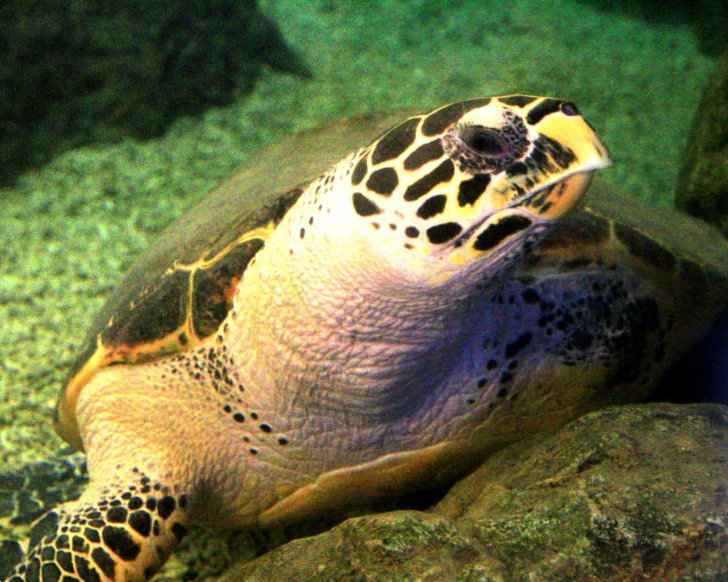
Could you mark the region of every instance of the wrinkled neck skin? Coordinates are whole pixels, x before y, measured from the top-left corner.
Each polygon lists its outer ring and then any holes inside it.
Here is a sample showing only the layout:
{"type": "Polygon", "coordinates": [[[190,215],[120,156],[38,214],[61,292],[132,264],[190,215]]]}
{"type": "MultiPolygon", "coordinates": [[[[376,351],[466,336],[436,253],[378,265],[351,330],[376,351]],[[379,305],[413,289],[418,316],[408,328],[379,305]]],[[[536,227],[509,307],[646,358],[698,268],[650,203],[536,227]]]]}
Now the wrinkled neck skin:
{"type": "Polygon", "coordinates": [[[438,391],[466,360],[472,343],[482,344],[482,328],[475,338],[475,330],[482,325],[486,288],[504,272],[502,260],[491,266],[484,261],[466,268],[448,281],[433,286],[406,272],[400,263],[402,256],[392,258],[371,243],[378,233],[368,225],[356,224],[346,188],[337,189],[337,181],[349,179],[346,160],[335,171],[330,190],[315,195],[315,184],[304,193],[251,264],[235,298],[231,345],[243,368],[244,383],[250,385],[249,394],[256,394],[262,407],[290,415],[299,411],[303,416],[335,418],[337,412],[344,412],[347,423],[364,426],[395,423],[399,417],[411,423],[412,411],[424,407],[439,408],[435,400],[448,398],[438,391]]]}

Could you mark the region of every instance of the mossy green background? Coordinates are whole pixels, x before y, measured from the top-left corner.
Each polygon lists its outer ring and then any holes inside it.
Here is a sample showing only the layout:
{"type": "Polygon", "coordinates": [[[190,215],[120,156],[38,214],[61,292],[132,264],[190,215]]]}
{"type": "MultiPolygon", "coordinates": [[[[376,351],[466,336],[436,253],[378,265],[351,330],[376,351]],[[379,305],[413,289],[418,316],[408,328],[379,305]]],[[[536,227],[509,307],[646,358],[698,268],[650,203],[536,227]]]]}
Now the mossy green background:
{"type": "Polygon", "coordinates": [[[98,144],[66,152],[44,167],[21,175],[13,187],[0,192],[0,464],[40,459],[63,444],[52,432],[50,416],[58,389],[93,315],[133,260],[164,227],[257,150],[299,130],[359,112],[414,106],[427,107],[474,96],[519,92],[559,96],[575,101],[611,148],[617,165],[603,174],[605,179],[654,204],[672,205],[673,189],[689,125],[712,61],[700,53],[690,25],[675,18],[649,22],[633,16],[601,10],[575,0],[490,2],[381,0],[362,3],[316,0],[265,0],[259,6],[279,24],[285,38],[311,68],[312,80],[265,70],[253,91],[225,107],[211,108],[200,117],[178,119],[163,137],[142,143],[131,139],[112,144],[98,144]]]}

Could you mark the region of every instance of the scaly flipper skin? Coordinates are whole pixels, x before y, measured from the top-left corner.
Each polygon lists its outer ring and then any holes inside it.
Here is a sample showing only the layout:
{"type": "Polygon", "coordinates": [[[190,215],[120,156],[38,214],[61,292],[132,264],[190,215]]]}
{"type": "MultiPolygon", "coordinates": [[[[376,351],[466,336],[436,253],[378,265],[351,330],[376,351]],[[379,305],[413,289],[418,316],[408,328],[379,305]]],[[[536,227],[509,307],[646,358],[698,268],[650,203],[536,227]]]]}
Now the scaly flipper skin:
{"type": "Polygon", "coordinates": [[[8,582],[134,582],[147,580],[158,570],[185,534],[188,518],[186,509],[189,498],[174,487],[152,480],[137,469],[123,486],[121,481],[107,485],[92,484],[78,500],[64,504],[42,517],[36,529],[42,532],[40,539],[32,539],[25,559],[8,578],[8,582]]]}

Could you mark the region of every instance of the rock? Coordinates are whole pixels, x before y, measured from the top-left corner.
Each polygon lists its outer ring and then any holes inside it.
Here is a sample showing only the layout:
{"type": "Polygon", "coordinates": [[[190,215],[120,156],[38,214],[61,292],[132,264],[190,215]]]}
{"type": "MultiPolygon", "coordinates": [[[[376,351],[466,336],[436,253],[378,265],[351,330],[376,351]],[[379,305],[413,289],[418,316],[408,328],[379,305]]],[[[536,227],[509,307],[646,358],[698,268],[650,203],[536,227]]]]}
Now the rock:
{"type": "MultiPolygon", "coordinates": [[[[40,516],[61,503],[78,497],[88,481],[86,470],[85,457],[79,454],[59,454],[38,463],[24,465],[18,468],[8,468],[0,467],[0,520],[11,526],[27,526],[40,516]]],[[[2,525],[0,525],[0,532],[5,533],[2,525]]],[[[62,452],[71,453],[67,450],[62,452]]]]}
{"type": "MultiPolygon", "coordinates": [[[[718,56],[728,47],[728,3],[714,0],[697,0],[695,7],[688,5],[688,10],[693,16],[694,20],[695,32],[701,51],[709,55],[718,56]]],[[[682,2],[683,8],[687,5],[682,2]]]]}
{"type": "Polygon", "coordinates": [[[614,11],[622,13],[632,18],[640,18],[652,24],[677,27],[676,25],[692,25],[696,41],[701,52],[714,57],[719,56],[728,45],[728,2],[712,0],[580,0],[581,2],[605,11],[614,11]]]}
{"type": "Polygon", "coordinates": [[[653,404],[637,406],[613,407],[587,415],[549,437],[537,436],[506,448],[457,485],[430,511],[398,511],[350,519],[322,534],[293,541],[253,561],[231,568],[220,582],[238,582],[302,580],[313,582],[370,582],[398,580],[480,582],[600,580],[678,580],[725,581],[728,574],[728,407],[712,404],[653,404]]]}
{"type": "Polygon", "coordinates": [[[676,201],[678,206],[693,215],[701,218],[721,229],[724,235],[728,236],[728,51],[716,65],[709,79],[695,115],[689,137],[684,161],[677,180],[676,201]]]}
{"type": "Polygon", "coordinates": [[[42,3],[11,0],[0,11],[0,80],[5,90],[0,97],[0,180],[8,180],[29,166],[38,165],[63,149],[91,141],[117,139],[126,136],[146,138],[160,134],[171,121],[182,115],[199,113],[211,104],[224,103],[252,89],[263,62],[281,70],[308,75],[305,65],[285,44],[275,24],[259,12],[254,0],[215,0],[211,2],[154,0],[143,3],[76,0],[69,2],[42,3]]]}

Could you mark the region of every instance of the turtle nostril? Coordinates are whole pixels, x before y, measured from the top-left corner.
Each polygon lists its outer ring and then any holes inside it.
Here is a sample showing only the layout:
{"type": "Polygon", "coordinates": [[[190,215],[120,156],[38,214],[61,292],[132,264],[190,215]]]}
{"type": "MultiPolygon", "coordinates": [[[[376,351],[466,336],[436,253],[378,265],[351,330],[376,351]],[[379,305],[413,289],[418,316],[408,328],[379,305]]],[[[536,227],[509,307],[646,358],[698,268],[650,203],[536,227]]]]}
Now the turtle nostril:
{"type": "Polygon", "coordinates": [[[568,116],[574,116],[580,114],[575,104],[569,101],[561,103],[560,108],[561,112],[568,116]]]}
{"type": "Polygon", "coordinates": [[[460,132],[460,138],[465,145],[476,154],[491,158],[507,158],[512,156],[512,151],[507,141],[499,134],[482,126],[466,126],[460,132]]]}

